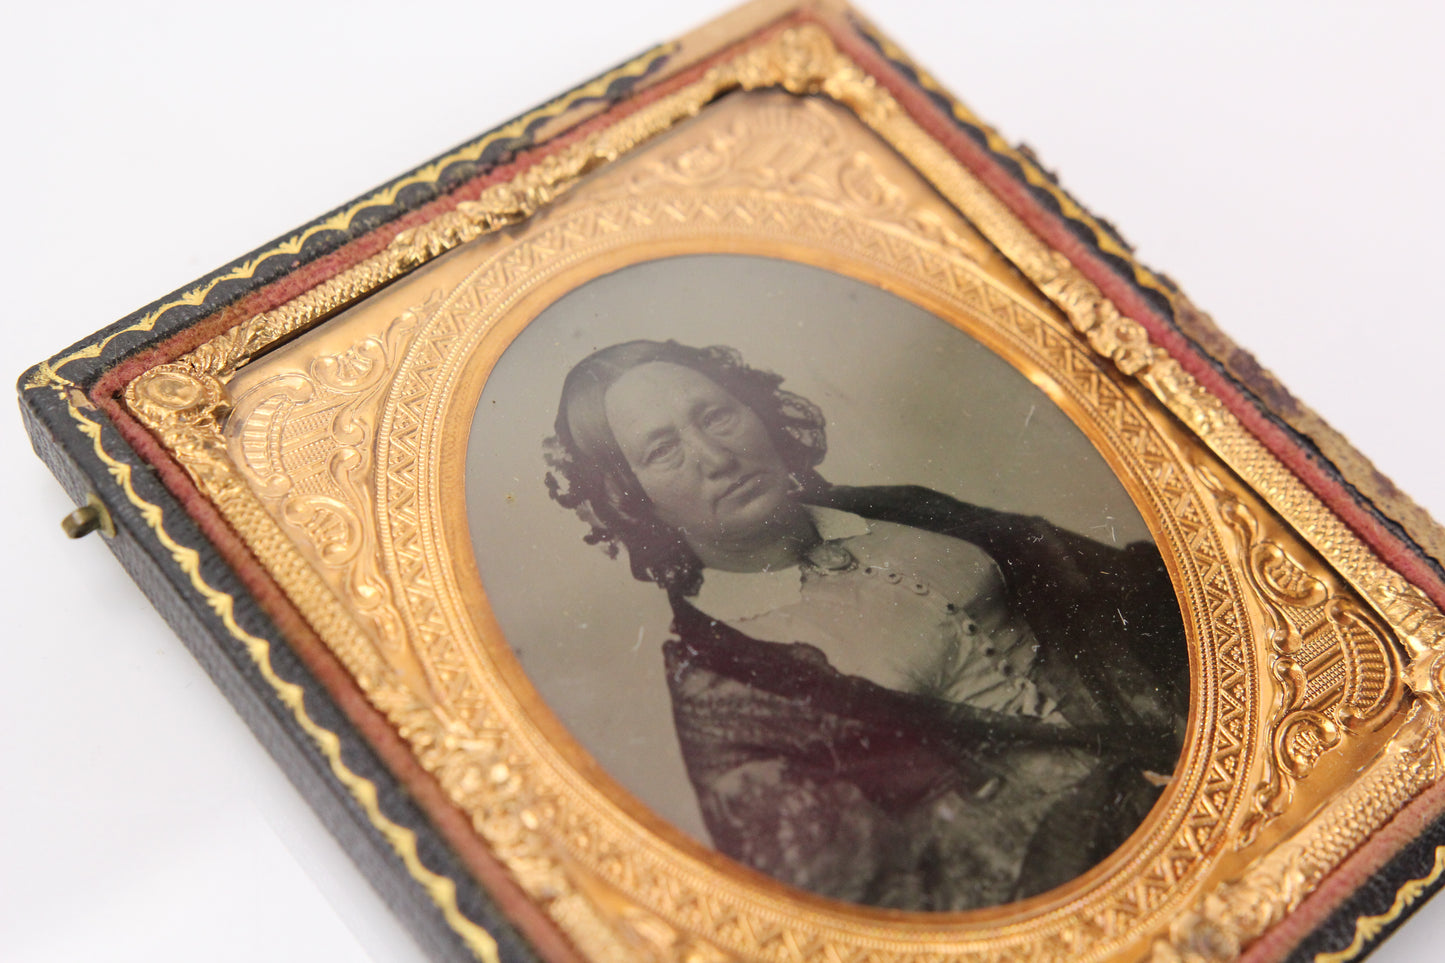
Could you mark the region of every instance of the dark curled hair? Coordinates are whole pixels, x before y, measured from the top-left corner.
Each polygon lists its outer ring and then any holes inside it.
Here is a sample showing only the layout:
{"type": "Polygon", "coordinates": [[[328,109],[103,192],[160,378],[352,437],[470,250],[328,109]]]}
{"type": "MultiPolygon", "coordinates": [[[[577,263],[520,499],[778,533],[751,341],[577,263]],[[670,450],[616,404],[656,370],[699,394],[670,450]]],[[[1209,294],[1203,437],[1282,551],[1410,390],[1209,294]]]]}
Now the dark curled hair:
{"type": "Polygon", "coordinates": [[[752,410],[764,424],[777,451],[801,488],[800,496],[828,487],[816,470],[826,454],[825,420],[820,410],[804,398],[781,389],[782,377],[746,366],[736,350],[722,346],[695,348],[676,343],[635,340],[601,349],[574,366],[564,381],[554,435],[543,443],[548,468],[545,481],[550,496],[591,526],[584,542],[599,545],[615,559],[619,543],[626,548],[634,577],[655,583],[674,595],[694,595],[701,583],[701,564],[679,531],[660,522],[619,448],[605,414],[605,393],[624,373],[647,363],[664,362],[687,367],[706,376],[752,410]]]}

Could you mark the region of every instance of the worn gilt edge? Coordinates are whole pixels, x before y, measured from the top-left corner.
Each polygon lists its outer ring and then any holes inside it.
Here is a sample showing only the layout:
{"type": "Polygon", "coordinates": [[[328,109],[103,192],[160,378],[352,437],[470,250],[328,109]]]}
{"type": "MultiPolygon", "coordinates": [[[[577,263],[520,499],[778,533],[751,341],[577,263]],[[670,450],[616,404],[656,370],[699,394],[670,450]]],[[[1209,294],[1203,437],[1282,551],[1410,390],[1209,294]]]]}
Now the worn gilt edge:
{"type": "Polygon", "coordinates": [[[271,642],[244,629],[235,618],[235,597],[211,585],[202,575],[200,553],[180,543],[165,529],[164,509],[141,496],[133,486],[132,465],[111,455],[104,447],[101,424],[78,409],[61,379],[50,384],[64,401],[79,433],[89,439],[94,452],[126,499],[135,507],[175,565],[229,633],[242,646],[276,696],[328,762],[333,777],[345,788],[372,824],[392,848],[410,876],[421,886],[462,942],[482,963],[499,963],[497,942],[486,930],[466,917],[458,906],[454,881],[431,870],[420,859],[416,832],[391,820],[381,809],[376,784],[351,770],[341,756],[341,742],[336,733],[317,723],[306,710],[304,689],[278,676],[271,663],[271,642]]]}
{"type": "Polygon", "coordinates": [[[348,230],[362,210],[394,204],[403,190],[416,184],[434,184],[448,167],[458,162],[477,161],[491,144],[524,135],[536,122],[560,116],[582,102],[603,97],[617,80],[643,77],[678,49],[676,42],[658,46],[558,98],[519,117],[485,135],[366,196],[319,223],[310,226],[221,275],[212,278],[159,305],[132,324],[61,357],[42,362],[24,386],[29,390],[49,385],[67,387],[74,385],[60,370],[79,360],[97,358],[114,339],[129,333],[150,331],[173,308],[202,306],[213,290],[224,282],[252,279],[263,263],[279,254],[299,255],[308,240],[322,232],[348,230]]]}
{"type": "Polygon", "coordinates": [[[1313,963],[1348,963],[1361,955],[1367,945],[1375,940],[1385,928],[1394,922],[1417,901],[1445,874],[1445,846],[1436,846],[1434,853],[1434,862],[1432,868],[1426,876],[1406,881],[1397,891],[1392,905],[1382,914],[1359,917],[1356,921],[1352,940],[1343,950],[1316,953],[1313,963]]]}
{"type": "MultiPolygon", "coordinates": [[[[1150,343],[1142,327],[1120,312],[1062,256],[1046,249],[998,200],[984,195],[964,204],[957,184],[969,175],[953,166],[919,162],[941,151],[859,70],[833,51],[821,63],[846,69],[818,73],[819,58],[800,58],[784,87],[795,92],[824,92],[849,108],[922,170],[932,168],[948,172],[934,185],[982,230],[1064,313],[1098,353],[1110,359],[1123,374],[1137,379],[1188,425],[1232,469],[1262,492],[1267,501],[1364,595],[1400,634],[1414,660],[1406,671],[1409,684],[1434,708],[1445,684],[1445,617],[1413,586],[1383,565],[1311,492],[1300,490],[1292,475],[1233,416],[1162,349],[1150,343]]],[[[1202,904],[1201,920],[1224,919],[1229,924],[1212,930],[1202,923],[1180,930],[1171,944],[1190,948],[1199,933],[1212,932],[1237,946],[1274,922],[1239,918],[1249,900],[1235,898],[1266,882],[1300,898],[1364,836],[1436,777],[1436,768],[1403,763],[1396,757],[1408,746],[1398,738],[1375,771],[1370,792],[1351,791],[1322,816],[1335,828],[1364,821],[1363,832],[1315,832],[1297,846],[1261,861],[1239,882],[1210,898],[1224,909],[1202,904]],[[1306,850],[1318,857],[1311,872],[1279,869],[1280,860],[1301,858],[1306,850]],[[1414,770],[1415,778],[1402,777],[1401,769],[1414,770]]],[[[461,210],[453,223],[421,228],[400,242],[418,263],[507,220],[528,207],[518,204],[509,211],[461,210]],[[473,215],[481,226],[465,223],[473,215]]],[[[693,111],[729,86],[749,87],[746,76],[733,75],[728,85],[715,67],[701,85],[713,87],[693,111]]],[[[559,176],[548,196],[523,197],[532,211],[570,186],[559,176]]],[[[245,340],[248,351],[258,350],[266,337],[281,337],[274,327],[245,340]]],[[[604,161],[573,158],[575,177],[604,161]]],[[[808,38],[816,52],[818,40],[831,49],[831,41],[825,36],[808,38]]],[[[227,358],[217,370],[233,366],[227,358]]],[[[821,34],[815,27],[799,31],[821,34]]]]}
{"type": "Polygon", "coordinates": [[[1252,864],[1242,876],[1218,885],[1171,925],[1168,935],[1156,941],[1147,963],[1226,963],[1237,958],[1248,944],[1293,912],[1330,872],[1417,795],[1441,777],[1442,747],[1441,715],[1416,704],[1407,723],[1382,754],[1347,790],[1333,799],[1311,824],[1252,864]]]}

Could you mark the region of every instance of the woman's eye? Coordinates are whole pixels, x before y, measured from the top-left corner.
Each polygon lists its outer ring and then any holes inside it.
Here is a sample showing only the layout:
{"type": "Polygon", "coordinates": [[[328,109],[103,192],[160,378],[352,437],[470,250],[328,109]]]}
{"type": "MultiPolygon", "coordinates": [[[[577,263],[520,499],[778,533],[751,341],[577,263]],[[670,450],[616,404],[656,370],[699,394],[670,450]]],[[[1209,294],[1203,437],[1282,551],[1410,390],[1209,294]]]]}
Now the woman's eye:
{"type": "Polygon", "coordinates": [[[678,441],[664,441],[647,450],[643,459],[644,464],[649,465],[661,463],[678,450],[678,441]]]}
{"type": "Polygon", "coordinates": [[[735,417],[736,411],[729,407],[719,407],[705,411],[700,422],[702,427],[710,429],[725,427],[731,424],[735,417]]]}

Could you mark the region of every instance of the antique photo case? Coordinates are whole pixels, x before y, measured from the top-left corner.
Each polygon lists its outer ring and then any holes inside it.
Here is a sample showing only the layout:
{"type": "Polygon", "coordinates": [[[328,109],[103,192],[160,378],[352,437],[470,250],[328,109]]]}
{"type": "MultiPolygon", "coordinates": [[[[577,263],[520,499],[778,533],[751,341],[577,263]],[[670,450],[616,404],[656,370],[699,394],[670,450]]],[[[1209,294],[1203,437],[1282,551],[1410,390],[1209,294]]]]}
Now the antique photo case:
{"type": "Polygon", "coordinates": [[[1435,819],[1444,621],[1435,524],[1359,470],[1343,441],[1299,415],[1269,409],[1267,376],[1228,369],[1209,354],[1223,339],[1171,284],[1138,265],[1118,239],[849,9],[827,4],[759,5],[637,59],[356,204],[391,213],[218,310],[164,325],[167,310],[98,339],[92,376],[71,382],[63,357],[32,374],[37,419],[78,425],[102,463],[152,465],[155,494],[121,483],[129,508],[96,502],[93,522],[139,532],[162,599],[194,592],[214,637],[317,757],[376,851],[396,857],[379,882],[424,903],[438,946],[484,959],[849,960],[1284,959],[1336,920],[1347,892],[1422,848],[1389,826],[1435,819]],[[165,528],[173,514],[212,546],[202,565],[165,528]]]}

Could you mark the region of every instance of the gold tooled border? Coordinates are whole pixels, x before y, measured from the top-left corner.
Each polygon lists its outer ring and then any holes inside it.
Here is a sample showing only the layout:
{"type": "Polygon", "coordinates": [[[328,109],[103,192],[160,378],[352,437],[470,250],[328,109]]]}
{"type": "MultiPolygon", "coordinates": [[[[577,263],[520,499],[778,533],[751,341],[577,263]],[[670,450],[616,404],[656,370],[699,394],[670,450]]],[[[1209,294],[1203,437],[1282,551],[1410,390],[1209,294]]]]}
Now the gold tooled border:
{"type": "Polygon", "coordinates": [[[1354,935],[1350,944],[1342,950],[1316,953],[1312,963],[1347,963],[1360,957],[1368,945],[1377,938],[1383,929],[1398,919],[1408,909],[1423,896],[1427,890],[1445,874],[1445,845],[1436,846],[1433,867],[1426,876],[1410,880],[1401,885],[1390,908],[1382,914],[1359,917],[1356,921],[1354,935]]]}
{"type": "Polygon", "coordinates": [[[401,191],[411,185],[434,183],[446,168],[457,162],[476,161],[490,145],[501,139],[520,136],[537,121],[557,118],[583,101],[602,97],[616,80],[643,77],[679,48],[678,42],[669,42],[655,47],[587,83],[523,115],[367,195],[323,221],[315,223],[224,273],[216,276],[160,304],[132,324],[58,358],[42,361],[24,387],[31,389],[49,385],[68,387],[74,383],[60,373],[60,369],[78,360],[98,358],[114,339],[127,333],[151,331],[163,315],[177,307],[202,305],[211,291],[224,282],[251,279],[262,263],[279,254],[298,254],[310,238],[324,231],[346,231],[363,209],[394,204],[401,191]]]}
{"type": "Polygon", "coordinates": [[[132,484],[132,466],[112,456],[103,446],[101,425],[78,410],[60,379],[54,383],[80,433],[90,439],[97,458],[105,464],[112,478],[154,533],[179,570],[184,573],[233,638],[242,643],[263,678],[328,761],[333,776],[347,789],[371,822],[392,847],[408,871],[442,913],[446,922],[473,954],[484,963],[500,963],[496,940],[483,928],[466,917],[457,904],[455,882],[427,868],[420,860],[415,832],[390,820],[380,809],[376,784],[352,771],[341,758],[341,743],[337,734],[314,721],[305,708],[303,688],[278,676],[271,664],[269,642],[246,631],[234,618],[234,597],[210,585],[200,572],[200,553],[177,542],[164,528],[164,509],[140,496],[132,484]]]}

